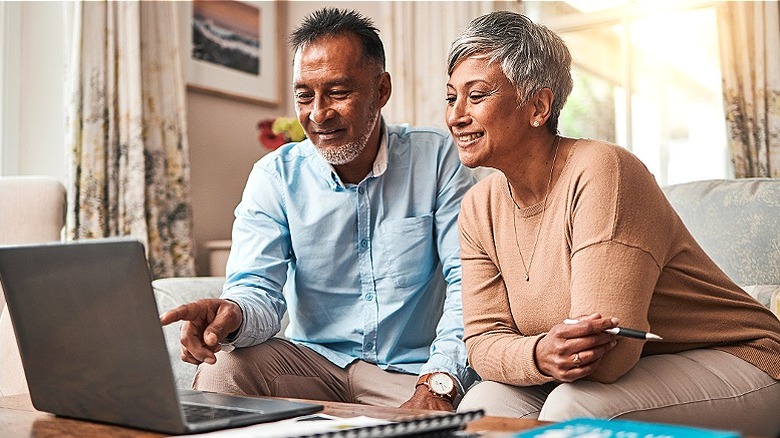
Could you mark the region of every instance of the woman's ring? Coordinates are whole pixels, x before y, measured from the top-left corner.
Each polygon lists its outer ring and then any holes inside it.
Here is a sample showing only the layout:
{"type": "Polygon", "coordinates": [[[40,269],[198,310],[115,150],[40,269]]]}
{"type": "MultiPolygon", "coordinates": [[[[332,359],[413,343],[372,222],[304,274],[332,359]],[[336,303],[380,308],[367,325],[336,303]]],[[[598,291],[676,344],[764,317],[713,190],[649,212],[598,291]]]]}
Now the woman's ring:
{"type": "Polygon", "coordinates": [[[579,367],[580,366],[582,362],[579,356],[579,353],[575,353],[573,361],[573,365],[574,363],[575,367],[579,367]]]}

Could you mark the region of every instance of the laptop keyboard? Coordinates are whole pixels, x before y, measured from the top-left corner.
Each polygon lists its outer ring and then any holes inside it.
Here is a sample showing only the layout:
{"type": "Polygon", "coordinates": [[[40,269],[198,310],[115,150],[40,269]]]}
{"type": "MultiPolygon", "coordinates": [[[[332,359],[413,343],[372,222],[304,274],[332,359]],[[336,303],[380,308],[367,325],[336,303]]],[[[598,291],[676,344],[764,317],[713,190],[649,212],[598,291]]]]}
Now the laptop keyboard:
{"type": "Polygon", "coordinates": [[[251,413],[258,413],[258,411],[246,410],[241,409],[211,406],[186,403],[182,403],[184,414],[187,422],[192,423],[196,423],[216,419],[222,419],[245,415],[251,413]]]}

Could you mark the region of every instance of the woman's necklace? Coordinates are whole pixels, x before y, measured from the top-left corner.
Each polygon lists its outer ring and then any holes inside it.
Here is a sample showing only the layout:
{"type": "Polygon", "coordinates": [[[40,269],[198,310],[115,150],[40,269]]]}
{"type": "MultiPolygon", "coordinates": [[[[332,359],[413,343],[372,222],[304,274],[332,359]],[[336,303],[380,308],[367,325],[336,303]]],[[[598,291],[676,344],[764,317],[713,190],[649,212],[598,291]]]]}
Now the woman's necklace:
{"type": "MultiPolygon", "coordinates": [[[[546,203],[549,193],[556,158],[560,141],[560,136],[556,135],[554,139],[555,145],[554,154],[545,194],[543,201],[541,218],[538,225],[535,239],[532,247],[532,251],[530,256],[528,265],[525,264],[517,236],[516,221],[516,212],[513,210],[513,225],[515,236],[515,241],[525,273],[525,282],[530,280],[529,274],[540,232],[546,208],[546,203]]],[[[515,209],[520,210],[520,209],[513,197],[511,186],[507,178],[507,186],[509,191],[509,195],[514,205],[515,209]]]]}

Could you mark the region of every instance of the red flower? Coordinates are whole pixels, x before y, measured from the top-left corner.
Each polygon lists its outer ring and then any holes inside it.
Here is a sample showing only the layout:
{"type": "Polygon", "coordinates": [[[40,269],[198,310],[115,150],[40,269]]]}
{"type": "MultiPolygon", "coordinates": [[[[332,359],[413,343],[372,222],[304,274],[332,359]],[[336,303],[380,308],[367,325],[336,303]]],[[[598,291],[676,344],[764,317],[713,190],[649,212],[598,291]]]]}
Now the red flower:
{"type": "Polygon", "coordinates": [[[258,122],[257,127],[259,131],[258,139],[264,147],[270,150],[274,150],[289,141],[285,133],[275,134],[271,129],[274,119],[266,119],[258,122]]]}

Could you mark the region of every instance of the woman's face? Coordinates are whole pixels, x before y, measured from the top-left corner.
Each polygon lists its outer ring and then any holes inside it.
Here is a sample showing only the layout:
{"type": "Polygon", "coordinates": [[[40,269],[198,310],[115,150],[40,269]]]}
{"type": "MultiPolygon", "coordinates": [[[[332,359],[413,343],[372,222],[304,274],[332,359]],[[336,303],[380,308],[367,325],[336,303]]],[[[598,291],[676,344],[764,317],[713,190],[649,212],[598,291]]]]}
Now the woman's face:
{"type": "Polygon", "coordinates": [[[446,122],[458,148],[460,160],[468,167],[486,166],[500,169],[512,160],[510,155],[524,135],[524,130],[529,129],[529,123],[524,108],[518,107],[515,88],[503,73],[498,63],[488,63],[487,59],[478,56],[467,58],[459,63],[452,73],[447,84],[447,100],[446,122]]]}

